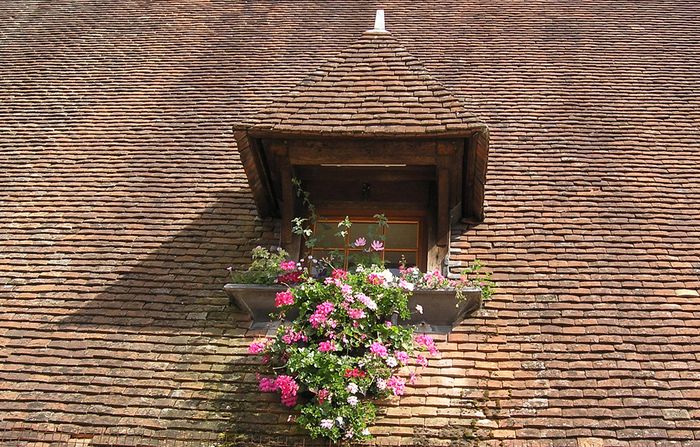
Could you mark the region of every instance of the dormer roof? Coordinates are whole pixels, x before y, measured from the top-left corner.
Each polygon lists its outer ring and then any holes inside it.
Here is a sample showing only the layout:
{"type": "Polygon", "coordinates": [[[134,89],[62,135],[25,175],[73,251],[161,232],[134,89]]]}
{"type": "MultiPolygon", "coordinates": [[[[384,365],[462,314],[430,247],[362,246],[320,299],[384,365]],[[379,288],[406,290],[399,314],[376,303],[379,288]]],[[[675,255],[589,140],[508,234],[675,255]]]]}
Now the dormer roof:
{"type": "Polygon", "coordinates": [[[238,130],[277,134],[380,137],[385,136],[466,136],[486,127],[474,114],[467,111],[462,103],[428,72],[421,62],[411,55],[392,34],[386,31],[370,30],[348,48],[321,66],[289,92],[256,114],[251,121],[234,126],[238,130]]]}

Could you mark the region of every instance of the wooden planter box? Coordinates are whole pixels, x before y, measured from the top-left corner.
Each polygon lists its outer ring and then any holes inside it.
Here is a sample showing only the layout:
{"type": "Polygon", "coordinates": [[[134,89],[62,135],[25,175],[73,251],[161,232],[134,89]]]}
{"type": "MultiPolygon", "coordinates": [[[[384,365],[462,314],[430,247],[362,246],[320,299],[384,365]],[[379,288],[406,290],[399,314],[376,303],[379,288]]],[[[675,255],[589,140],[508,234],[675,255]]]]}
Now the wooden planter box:
{"type": "MultiPolygon", "coordinates": [[[[412,318],[399,323],[417,325],[420,332],[430,332],[447,333],[470,313],[481,307],[481,292],[479,288],[464,289],[463,299],[458,301],[454,290],[416,290],[409,300],[409,308],[412,313],[412,318]],[[423,314],[419,314],[416,310],[417,305],[423,306],[423,314]]],[[[269,314],[276,310],[275,303],[276,292],[287,290],[285,286],[248,284],[225,284],[224,289],[230,299],[230,303],[240,310],[249,314],[253,320],[251,328],[263,328],[269,326],[270,320],[269,314]]],[[[287,316],[288,320],[294,319],[298,314],[291,310],[287,316]]]]}
{"type": "Polygon", "coordinates": [[[421,332],[429,332],[448,333],[455,326],[465,319],[467,315],[479,309],[482,303],[481,290],[475,287],[463,290],[463,299],[457,300],[455,290],[415,290],[409,300],[409,309],[412,313],[411,318],[404,323],[417,325],[417,330],[421,332]],[[421,305],[424,313],[420,314],[416,311],[416,305],[421,305]]]}
{"type": "MultiPolygon", "coordinates": [[[[252,319],[251,328],[261,328],[268,327],[271,320],[269,314],[277,310],[275,303],[276,294],[281,291],[287,290],[287,287],[279,285],[237,284],[225,284],[224,289],[229,297],[229,301],[233,306],[250,315],[252,319]]],[[[294,310],[289,312],[288,319],[294,319],[298,313],[294,310]]]]}

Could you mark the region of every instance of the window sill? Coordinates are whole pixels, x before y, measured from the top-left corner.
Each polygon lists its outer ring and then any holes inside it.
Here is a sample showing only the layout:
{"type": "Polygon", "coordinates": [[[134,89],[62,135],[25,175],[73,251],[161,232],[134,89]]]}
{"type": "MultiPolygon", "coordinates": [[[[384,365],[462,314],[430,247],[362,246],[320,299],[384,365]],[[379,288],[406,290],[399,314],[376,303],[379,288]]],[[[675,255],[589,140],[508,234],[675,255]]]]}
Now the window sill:
{"type": "MultiPolygon", "coordinates": [[[[455,290],[416,290],[409,300],[409,308],[412,313],[411,318],[399,323],[417,325],[417,332],[449,333],[453,327],[459,324],[471,313],[480,308],[482,303],[481,290],[477,288],[463,289],[463,300],[457,300],[455,290]],[[419,314],[415,309],[419,304],[423,309],[423,313],[419,314]]],[[[270,328],[270,313],[276,310],[274,302],[276,293],[287,289],[287,287],[276,285],[240,284],[225,284],[224,289],[229,297],[231,304],[243,312],[247,313],[252,317],[251,329],[259,329],[270,328]]],[[[286,316],[292,319],[296,317],[296,312],[292,311],[286,316]]]]}

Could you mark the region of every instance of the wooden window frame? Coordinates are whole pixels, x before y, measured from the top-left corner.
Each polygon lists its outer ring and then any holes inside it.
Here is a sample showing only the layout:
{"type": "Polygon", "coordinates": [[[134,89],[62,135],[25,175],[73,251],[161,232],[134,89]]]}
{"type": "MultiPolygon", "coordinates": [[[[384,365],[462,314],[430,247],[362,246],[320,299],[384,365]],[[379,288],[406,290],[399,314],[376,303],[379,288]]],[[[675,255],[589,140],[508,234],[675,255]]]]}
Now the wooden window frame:
{"type": "MultiPolygon", "coordinates": [[[[426,269],[428,249],[427,232],[427,221],[428,217],[426,213],[417,213],[413,212],[408,214],[400,213],[392,213],[387,215],[387,223],[390,230],[392,223],[416,223],[418,226],[418,230],[416,250],[416,266],[422,270],[426,269]]],[[[348,217],[352,223],[376,223],[377,219],[365,212],[352,212],[342,213],[335,209],[333,213],[323,213],[323,216],[318,218],[317,222],[333,222],[336,224],[348,217]]],[[[347,268],[347,253],[351,251],[344,247],[340,248],[328,248],[328,250],[343,250],[345,258],[344,267],[347,268]]],[[[326,250],[326,248],[319,247],[310,250],[311,254],[315,250],[326,250]]],[[[384,249],[387,251],[401,251],[401,249],[384,249]]],[[[384,259],[384,251],[382,251],[382,259],[384,259]]],[[[370,244],[369,239],[366,243],[370,244]]]]}

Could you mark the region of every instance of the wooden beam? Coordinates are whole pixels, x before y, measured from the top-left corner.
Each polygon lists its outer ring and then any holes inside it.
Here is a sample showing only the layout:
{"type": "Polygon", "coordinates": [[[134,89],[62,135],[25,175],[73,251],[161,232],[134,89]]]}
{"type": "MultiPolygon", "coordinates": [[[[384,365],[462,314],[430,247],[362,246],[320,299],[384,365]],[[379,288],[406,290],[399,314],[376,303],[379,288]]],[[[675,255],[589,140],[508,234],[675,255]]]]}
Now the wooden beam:
{"type": "Polygon", "coordinates": [[[344,216],[353,214],[373,216],[375,214],[379,213],[399,215],[409,215],[414,216],[424,213],[426,208],[422,203],[408,202],[393,202],[389,203],[382,201],[371,201],[367,202],[349,201],[328,201],[319,200],[315,204],[323,216],[330,215],[344,216]]]}
{"type": "Polygon", "coordinates": [[[280,169],[280,180],[282,188],[281,231],[281,245],[286,249],[290,248],[292,241],[292,220],[294,216],[294,193],[292,181],[292,168],[288,157],[284,154],[280,154],[278,161],[280,169]]]}
{"type": "Polygon", "coordinates": [[[341,150],[329,152],[304,148],[300,148],[291,151],[290,156],[291,163],[295,165],[318,165],[323,164],[354,165],[363,164],[388,165],[395,164],[418,165],[435,165],[436,158],[434,153],[408,152],[392,149],[387,150],[376,148],[366,148],[362,150],[354,151],[349,151],[341,150]]]}
{"type": "Polygon", "coordinates": [[[464,165],[464,146],[465,140],[459,141],[456,153],[452,156],[450,166],[450,207],[453,211],[459,203],[459,207],[456,212],[451,211],[451,215],[452,219],[460,219],[462,216],[461,204],[463,200],[463,187],[464,165]]]}
{"type": "Polygon", "coordinates": [[[313,179],[314,182],[334,183],[340,180],[346,180],[381,182],[416,181],[433,181],[435,178],[435,168],[427,166],[387,167],[362,167],[300,166],[294,170],[301,179],[313,179]]]}
{"type": "Polygon", "coordinates": [[[437,155],[445,155],[452,156],[456,155],[457,151],[458,151],[458,147],[455,141],[451,140],[446,140],[442,141],[437,141],[437,155]]]}
{"type": "Polygon", "coordinates": [[[485,187],[487,170],[489,146],[489,133],[487,128],[485,130],[476,134],[471,138],[475,140],[474,169],[474,178],[472,195],[471,196],[472,216],[480,221],[484,221],[484,207],[485,187]]]}
{"type": "Polygon", "coordinates": [[[289,140],[289,146],[290,162],[295,165],[341,164],[339,165],[366,164],[388,165],[395,164],[420,165],[436,165],[436,141],[430,141],[325,141],[301,140],[289,140]]]}
{"type": "Polygon", "coordinates": [[[440,158],[437,170],[437,192],[438,196],[437,223],[437,238],[436,236],[437,245],[441,247],[447,247],[449,240],[450,210],[449,209],[449,165],[450,161],[449,156],[443,154],[440,158]]]}
{"type": "Polygon", "coordinates": [[[462,214],[464,218],[474,218],[476,213],[474,207],[474,191],[476,171],[476,156],[477,140],[476,136],[472,136],[465,142],[464,165],[465,163],[464,170],[462,199],[463,207],[462,214]]]}
{"type": "Polygon", "coordinates": [[[234,136],[241,161],[247,177],[249,185],[252,191],[256,206],[260,217],[270,217],[276,213],[276,203],[270,181],[268,177],[265,164],[261,154],[260,141],[251,137],[244,131],[235,131],[234,136]]]}

